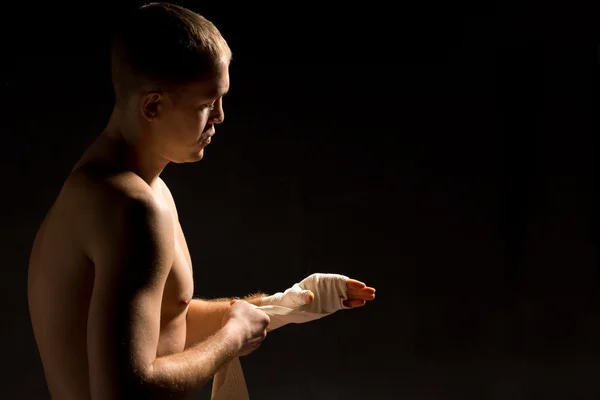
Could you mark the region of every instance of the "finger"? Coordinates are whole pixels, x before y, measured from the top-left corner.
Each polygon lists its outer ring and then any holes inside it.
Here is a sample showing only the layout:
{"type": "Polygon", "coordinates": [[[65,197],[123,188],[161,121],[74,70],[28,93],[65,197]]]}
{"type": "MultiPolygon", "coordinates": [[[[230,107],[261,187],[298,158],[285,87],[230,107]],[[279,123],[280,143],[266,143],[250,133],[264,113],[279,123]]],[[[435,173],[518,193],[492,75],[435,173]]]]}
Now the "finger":
{"type": "Polygon", "coordinates": [[[347,288],[350,289],[361,289],[367,286],[366,285],[366,284],[357,280],[353,279],[348,279],[347,284],[347,288]]]}
{"type": "Polygon", "coordinates": [[[371,301],[375,299],[375,296],[373,295],[369,295],[371,296],[347,296],[347,300],[354,300],[367,301],[371,301]]]}
{"type": "Polygon", "coordinates": [[[347,307],[351,307],[354,308],[364,306],[366,302],[365,300],[354,299],[352,300],[344,300],[343,304],[347,307]]]}
{"type": "Polygon", "coordinates": [[[373,288],[367,287],[360,289],[351,289],[347,290],[347,293],[352,294],[373,294],[377,291],[373,288]]]}
{"type": "Polygon", "coordinates": [[[349,290],[347,293],[347,297],[350,299],[354,299],[373,300],[375,297],[375,290],[371,288],[365,288],[367,289],[357,290],[349,290]]]}
{"type": "Polygon", "coordinates": [[[364,291],[371,292],[375,292],[375,288],[373,288],[369,286],[364,286],[360,288],[356,287],[353,287],[348,289],[349,292],[359,292],[364,291]]]}

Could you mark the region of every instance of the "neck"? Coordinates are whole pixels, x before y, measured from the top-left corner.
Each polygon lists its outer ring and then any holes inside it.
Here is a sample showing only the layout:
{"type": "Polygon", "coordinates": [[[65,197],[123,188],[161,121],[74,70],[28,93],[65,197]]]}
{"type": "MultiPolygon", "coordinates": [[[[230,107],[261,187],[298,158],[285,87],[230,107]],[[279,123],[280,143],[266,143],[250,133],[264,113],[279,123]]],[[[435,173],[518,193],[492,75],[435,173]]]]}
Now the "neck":
{"type": "Polygon", "coordinates": [[[124,109],[115,106],[112,113],[108,124],[102,135],[114,144],[115,148],[120,160],[125,168],[139,176],[150,185],[154,183],[169,162],[169,161],[160,155],[150,139],[149,135],[145,135],[138,123],[131,121],[124,109]]]}

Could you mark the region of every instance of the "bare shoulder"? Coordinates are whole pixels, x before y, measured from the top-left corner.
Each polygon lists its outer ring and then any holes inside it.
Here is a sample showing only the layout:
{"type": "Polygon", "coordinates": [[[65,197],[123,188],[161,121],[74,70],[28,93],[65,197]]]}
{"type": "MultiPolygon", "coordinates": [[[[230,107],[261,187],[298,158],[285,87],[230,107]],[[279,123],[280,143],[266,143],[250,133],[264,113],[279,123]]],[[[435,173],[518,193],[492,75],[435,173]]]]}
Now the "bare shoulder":
{"type": "Polygon", "coordinates": [[[76,202],[82,205],[85,205],[85,209],[89,211],[90,216],[97,214],[101,217],[105,217],[104,213],[110,213],[117,207],[133,203],[145,203],[150,207],[156,202],[151,189],[140,177],[130,172],[106,173],[102,173],[86,168],[82,168],[71,175],[65,184],[63,191],[63,195],[67,197],[69,202],[76,202]]]}
{"type": "Polygon", "coordinates": [[[139,199],[151,199],[152,191],[150,186],[137,175],[129,171],[111,171],[103,170],[97,167],[90,166],[86,166],[74,171],[69,178],[65,186],[79,189],[72,192],[87,198],[110,202],[115,201],[139,199]]]}
{"type": "Polygon", "coordinates": [[[157,197],[154,191],[143,179],[131,172],[122,172],[111,174],[99,174],[89,170],[81,170],[73,174],[65,186],[65,196],[69,197],[68,201],[78,208],[80,233],[86,244],[86,249],[89,255],[93,254],[96,247],[106,240],[110,240],[115,234],[123,234],[125,229],[147,228],[159,231],[172,230],[170,212],[157,197]]]}

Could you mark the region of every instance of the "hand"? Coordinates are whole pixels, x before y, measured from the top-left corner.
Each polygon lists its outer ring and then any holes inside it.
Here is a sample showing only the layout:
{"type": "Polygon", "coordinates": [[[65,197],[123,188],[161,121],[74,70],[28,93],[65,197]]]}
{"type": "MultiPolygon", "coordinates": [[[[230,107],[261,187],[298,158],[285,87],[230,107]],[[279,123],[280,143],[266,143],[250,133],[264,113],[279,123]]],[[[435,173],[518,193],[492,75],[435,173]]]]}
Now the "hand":
{"type": "MultiPolygon", "coordinates": [[[[347,290],[346,295],[347,299],[343,301],[344,306],[352,308],[360,307],[365,305],[367,300],[368,301],[374,300],[376,290],[371,287],[367,287],[365,283],[359,281],[354,279],[350,279],[346,282],[347,290]]],[[[313,301],[315,296],[313,292],[309,290],[305,290],[297,292],[296,295],[297,303],[302,304],[309,304],[313,301]]]]}
{"type": "Polygon", "coordinates": [[[312,305],[309,307],[303,307],[304,310],[315,312],[331,312],[336,311],[339,307],[354,308],[364,306],[366,302],[375,299],[375,289],[371,287],[367,287],[365,283],[347,277],[342,275],[317,273],[311,275],[299,283],[296,284],[284,292],[280,292],[273,295],[264,297],[261,301],[260,305],[274,305],[297,309],[303,306],[312,305]],[[337,309],[334,300],[326,300],[327,296],[331,296],[337,293],[343,301],[338,302],[339,306],[337,309]],[[318,304],[312,304],[315,299],[315,291],[320,298],[318,304]]]}
{"type": "Polygon", "coordinates": [[[344,306],[352,308],[360,307],[365,305],[367,301],[374,300],[375,296],[375,289],[371,287],[367,287],[365,283],[359,281],[354,279],[349,279],[347,282],[347,299],[343,301],[344,306]]]}
{"type": "Polygon", "coordinates": [[[255,306],[243,300],[232,300],[229,307],[224,314],[222,322],[222,327],[226,327],[236,340],[238,349],[237,356],[244,356],[250,354],[259,347],[262,341],[266,338],[267,332],[266,328],[269,324],[270,320],[269,316],[255,306]]]}

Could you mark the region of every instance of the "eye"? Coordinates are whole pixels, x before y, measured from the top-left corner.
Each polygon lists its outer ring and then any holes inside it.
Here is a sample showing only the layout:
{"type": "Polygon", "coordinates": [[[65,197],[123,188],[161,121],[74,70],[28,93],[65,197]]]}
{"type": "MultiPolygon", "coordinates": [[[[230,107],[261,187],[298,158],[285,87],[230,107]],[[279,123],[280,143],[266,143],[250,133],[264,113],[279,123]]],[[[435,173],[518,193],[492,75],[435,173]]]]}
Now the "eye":
{"type": "Polygon", "coordinates": [[[200,109],[202,111],[206,110],[211,111],[213,111],[215,108],[215,104],[214,102],[211,104],[206,104],[201,106],[200,109]]]}

